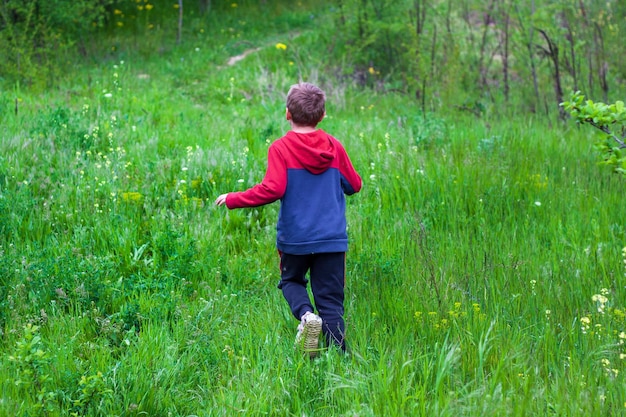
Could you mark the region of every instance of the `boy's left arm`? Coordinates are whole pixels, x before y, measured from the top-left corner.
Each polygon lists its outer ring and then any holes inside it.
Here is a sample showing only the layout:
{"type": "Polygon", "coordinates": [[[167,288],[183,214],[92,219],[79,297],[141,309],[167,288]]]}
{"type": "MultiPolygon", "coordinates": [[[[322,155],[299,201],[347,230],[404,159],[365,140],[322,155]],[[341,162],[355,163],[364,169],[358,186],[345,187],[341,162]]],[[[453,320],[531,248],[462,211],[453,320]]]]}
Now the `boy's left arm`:
{"type": "Polygon", "coordinates": [[[350,195],[357,193],[361,190],[362,184],[362,179],[356,171],[351,161],[344,149],[340,164],[341,182],[342,188],[345,194],[350,195]]]}

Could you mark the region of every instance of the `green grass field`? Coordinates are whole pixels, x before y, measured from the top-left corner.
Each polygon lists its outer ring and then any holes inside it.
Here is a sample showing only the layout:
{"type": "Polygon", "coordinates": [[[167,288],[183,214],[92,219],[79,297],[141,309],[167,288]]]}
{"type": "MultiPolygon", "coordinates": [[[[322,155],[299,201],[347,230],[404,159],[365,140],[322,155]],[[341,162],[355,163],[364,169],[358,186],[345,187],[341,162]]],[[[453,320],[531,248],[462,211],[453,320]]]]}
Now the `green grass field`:
{"type": "Polygon", "coordinates": [[[588,130],[524,115],[489,120],[453,110],[423,115],[412,97],[362,91],[325,73],[323,57],[312,52],[321,35],[306,10],[267,16],[267,25],[254,25],[242,14],[203,25],[194,21],[184,44],[160,49],[120,36],[103,61],[77,63],[56,88],[38,94],[18,87],[0,94],[0,416],[617,416],[626,414],[626,240],[624,179],[599,164],[588,130]],[[320,126],[343,142],[365,183],[362,192],[348,199],[349,247],[346,308],[350,354],[328,352],[311,362],[292,350],[297,325],[278,289],[278,259],[274,244],[278,203],[261,208],[231,211],[212,205],[219,193],[245,189],[263,179],[268,145],[289,128],[284,116],[286,91],[299,78],[319,84],[328,92],[328,116],[320,126]],[[247,52],[246,57],[229,66],[228,58],[247,52]]]}

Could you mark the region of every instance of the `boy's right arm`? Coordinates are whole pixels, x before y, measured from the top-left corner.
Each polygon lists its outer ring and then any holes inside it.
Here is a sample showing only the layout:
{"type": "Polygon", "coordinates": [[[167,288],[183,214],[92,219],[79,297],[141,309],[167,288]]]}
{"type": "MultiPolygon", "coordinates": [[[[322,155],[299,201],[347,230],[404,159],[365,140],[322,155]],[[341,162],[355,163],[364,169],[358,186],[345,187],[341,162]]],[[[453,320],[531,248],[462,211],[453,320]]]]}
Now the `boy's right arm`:
{"type": "Polygon", "coordinates": [[[287,172],[286,165],[283,158],[275,146],[270,146],[268,153],[268,161],[267,170],[262,182],[245,191],[239,192],[233,192],[220,195],[215,202],[218,206],[224,204],[230,209],[259,206],[271,203],[283,197],[286,187],[286,178],[287,172]]]}
{"type": "Polygon", "coordinates": [[[226,197],[228,196],[228,193],[224,193],[226,194],[220,194],[222,195],[218,196],[214,203],[218,206],[224,205],[226,201],[226,197]]]}

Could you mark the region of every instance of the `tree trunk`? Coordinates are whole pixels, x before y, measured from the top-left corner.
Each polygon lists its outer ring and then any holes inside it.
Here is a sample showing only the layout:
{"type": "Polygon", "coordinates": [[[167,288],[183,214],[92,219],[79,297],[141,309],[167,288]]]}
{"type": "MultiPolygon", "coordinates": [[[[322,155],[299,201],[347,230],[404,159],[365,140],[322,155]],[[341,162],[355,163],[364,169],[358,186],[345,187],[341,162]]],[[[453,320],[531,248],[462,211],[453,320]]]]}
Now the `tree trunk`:
{"type": "Polygon", "coordinates": [[[177,44],[180,44],[182,39],[183,17],[183,0],[178,0],[178,6],[179,11],[178,20],[178,25],[177,38],[176,40],[177,44]]]}
{"type": "Polygon", "coordinates": [[[563,25],[567,32],[565,37],[568,42],[569,46],[569,65],[566,65],[573,80],[573,87],[574,91],[579,91],[579,86],[578,75],[579,75],[577,58],[576,57],[575,45],[576,41],[569,21],[565,12],[562,15],[563,25]]]}
{"type": "Polygon", "coordinates": [[[510,24],[510,18],[509,11],[508,9],[504,11],[504,33],[503,31],[504,39],[503,41],[504,45],[504,49],[502,59],[503,81],[503,91],[505,103],[509,103],[509,60],[510,24]]]}
{"type": "MultiPolygon", "coordinates": [[[[535,93],[535,100],[531,107],[531,111],[534,113],[538,111],[536,106],[540,106],[541,101],[541,97],[539,94],[539,82],[537,78],[537,66],[535,63],[535,55],[533,48],[535,33],[535,27],[531,24],[528,29],[528,38],[525,43],[528,54],[528,59],[530,63],[530,72],[533,82],[533,89],[535,93]]],[[[519,23],[522,32],[526,32],[524,26],[525,16],[519,11],[519,5],[516,5],[516,7],[519,23]]],[[[530,5],[531,18],[535,13],[535,1],[533,0],[530,5]]]]}
{"type": "Polygon", "coordinates": [[[602,90],[604,102],[608,102],[608,97],[609,87],[607,79],[608,67],[608,62],[606,61],[605,52],[604,40],[601,28],[598,23],[594,23],[594,43],[596,52],[596,56],[599,80],[600,86],[602,90]]]}
{"type": "Polygon", "coordinates": [[[492,15],[495,4],[495,0],[490,0],[487,11],[483,17],[483,31],[480,48],[479,55],[478,68],[480,81],[479,85],[484,89],[488,87],[487,78],[487,71],[485,61],[487,43],[490,26],[492,19],[492,15]]]}
{"type": "Polygon", "coordinates": [[[563,95],[560,75],[559,56],[559,51],[558,47],[548,35],[545,31],[540,29],[539,32],[541,33],[548,45],[548,49],[543,49],[544,53],[549,57],[553,65],[553,82],[557,107],[559,110],[559,117],[562,121],[566,119],[566,113],[563,107],[559,104],[563,102],[563,95]]]}

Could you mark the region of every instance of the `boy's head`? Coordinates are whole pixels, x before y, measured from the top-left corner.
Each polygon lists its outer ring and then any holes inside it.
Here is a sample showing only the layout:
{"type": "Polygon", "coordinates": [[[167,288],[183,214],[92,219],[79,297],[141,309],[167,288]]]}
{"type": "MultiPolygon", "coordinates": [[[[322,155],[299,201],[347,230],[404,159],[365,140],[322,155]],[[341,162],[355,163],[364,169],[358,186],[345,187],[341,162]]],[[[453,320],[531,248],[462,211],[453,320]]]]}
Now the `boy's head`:
{"type": "Polygon", "coordinates": [[[292,122],[298,125],[315,127],[323,118],[325,114],[325,93],[318,87],[309,83],[299,83],[291,86],[287,96],[287,110],[291,117],[292,122]]]}

